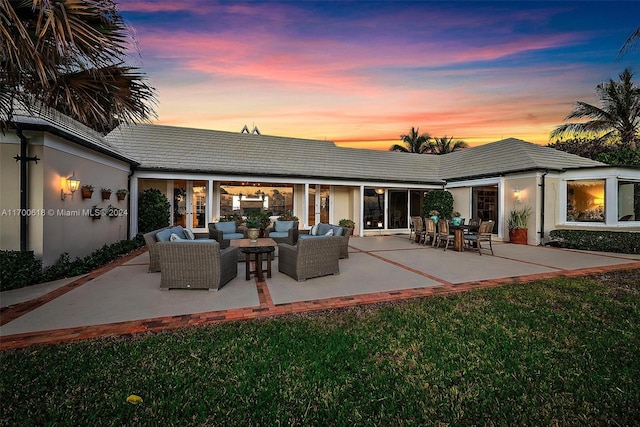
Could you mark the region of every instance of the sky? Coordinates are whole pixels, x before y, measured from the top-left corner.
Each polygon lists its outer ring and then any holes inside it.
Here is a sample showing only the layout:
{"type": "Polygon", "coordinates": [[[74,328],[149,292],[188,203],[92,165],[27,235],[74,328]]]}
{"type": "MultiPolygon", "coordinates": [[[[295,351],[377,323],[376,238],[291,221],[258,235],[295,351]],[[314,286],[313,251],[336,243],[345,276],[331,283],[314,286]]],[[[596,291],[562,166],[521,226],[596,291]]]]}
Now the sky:
{"type": "Polygon", "coordinates": [[[511,137],[547,145],[550,131],[561,124],[577,100],[599,105],[595,89],[600,82],[616,78],[628,66],[640,76],[640,51],[637,45],[619,58],[619,49],[640,24],[640,0],[632,1],[354,1],[348,2],[276,1],[151,0],[116,0],[127,23],[133,28],[138,50],[131,60],[144,71],[157,91],[157,124],[239,132],[245,126],[258,128],[262,134],[334,141],[338,146],[387,150],[414,126],[434,137],[451,136],[474,146],[511,137]]]}

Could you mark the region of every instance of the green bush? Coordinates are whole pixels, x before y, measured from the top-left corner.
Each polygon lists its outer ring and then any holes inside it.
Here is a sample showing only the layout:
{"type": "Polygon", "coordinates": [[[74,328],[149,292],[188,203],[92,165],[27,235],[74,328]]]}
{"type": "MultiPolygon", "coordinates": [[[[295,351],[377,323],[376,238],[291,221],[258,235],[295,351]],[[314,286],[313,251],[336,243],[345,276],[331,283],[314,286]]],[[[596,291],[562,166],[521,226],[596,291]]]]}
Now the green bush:
{"type": "Polygon", "coordinates": [[[144,233],[169,226],[170,204],[166,196],[160,190],[152,188],[143,191],[139,194],[138,203],[138,232],[144,233]]]}
{"type": "Polygon", "coordinates": [[[561,229],[551,231],[550,236],[552,240],[549,244],[565,248],[598,251],[622,253],[640,253],[640,233],[632,232],[599,231],[587,230],[571,230],[561,229]]]}
{"type": "Polygon", "coordinates": [[[424,197],[423,206],[423,213],[426,214],[433,210],[437,210],[441,218],[451,218],[453,211],[454,200],[452,194],[445,190],[433,190],[427,192],[424,197]]]}
{"type": "Polygon", "coordinates": [[[41,282],[42,266],[40,259],[35,258],[33,250],[25,252],[6,250],[0,251],[0,291],[15,289],[41,282]]]}
{"type": "Polygon", "coordinates": [[[104,265],[144,245],[142,234],[138,234],[133,240],[123,240],[109,245],[105,245],[83,258],[71,259],[68,253],[63,253],[53,265],[46,267],[43,271],[41,261],[35,258],[33,252],[7,251],[0,251],[0,264],[1,268],[0,275],[0,291],[16,289],[35,284],[84,274],[104,265]]]}

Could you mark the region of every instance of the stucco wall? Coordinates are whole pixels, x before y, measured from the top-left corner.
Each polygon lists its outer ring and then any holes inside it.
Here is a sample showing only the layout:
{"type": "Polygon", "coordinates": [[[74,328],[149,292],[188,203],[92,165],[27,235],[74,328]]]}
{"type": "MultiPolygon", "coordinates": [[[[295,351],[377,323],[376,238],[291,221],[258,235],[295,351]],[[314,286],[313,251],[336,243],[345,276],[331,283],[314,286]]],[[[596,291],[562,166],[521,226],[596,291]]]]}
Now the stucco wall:
{"type": "Polygon", "coordinates": [[[13,157],[20,153],[19,139],[15,135],[8,133],[4,135],[0,133],[0,172],[0,242],[0,248],[7,250],[20,250],[19,233],[20,221],[18,212],[16,211],[20,206],[19,177],[20,177],[20,165],[13,157]]]}
{"type": "MultiPolygon", "coordinates": [[[[41,132],[24,132],[29,140],[29,154],[38,156],[40,161],[29,164],[28,209],[34,213],[28,216],[28,248],[41,258],[44,265],[53,264],[65,251],[72,259],[85,256],[100,247],[126,238],[128,213],[127,198],[123,201],[118,201],[115,193],[117,189],[127,188],[129,165],[125,163],[69,142],[57,136],[41,132]],[[61,200],[61,189],[68,193],[67,178],[73,174],[80,179],[81,185],[90,184],[96,188],[91,199],[83,200],[79,189],[73,196],[67,195],[65,200],[61,200]],[[122,210],[125,215],[114,218],[106,217],[95,220],[89,216],[90,207],[95,206],[106,209],[109,205],[122,210]],[[100,194],[102,186],[113,189],[110,199],[103,201],[100,194]]],[[[3,154],[2,167],[2,205],[15,205],[19,209],[19,165],[7,165],[3,154]]],[[[19,218],[11,218],[6,221],[2,217],[2,249],[19,249],[19,218]]],[[[13,151],[3,143],[2,153],[13,151]]],[[[19,149],[19,145],[12,144],[14,150],[19,149]]]]}

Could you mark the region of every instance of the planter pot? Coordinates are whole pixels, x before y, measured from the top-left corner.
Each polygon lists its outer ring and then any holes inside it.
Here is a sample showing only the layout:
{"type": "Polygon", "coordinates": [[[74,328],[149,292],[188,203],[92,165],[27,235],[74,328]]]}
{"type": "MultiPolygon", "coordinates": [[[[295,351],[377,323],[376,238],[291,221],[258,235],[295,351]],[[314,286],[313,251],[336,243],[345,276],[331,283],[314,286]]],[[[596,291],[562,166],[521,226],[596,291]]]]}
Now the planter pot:
{"type": "Polygon", "coordinates": [[[89,199],[92,197],[93,191],[94,190],[82,189],[81,188],[82,199],[89,199]]]}
{"type": "Polygon", "coordinates": [[[528,244],[528,229],[526,228],[522,228],[520,229],[510,229],[509,232],[509,238],[511,243],[518,244],[524,244],[524,245],[528,244]]]}
{"type": "Polygon", "coordinates": [[[451,221],[454,226],[460,226],[462,223],[462,218],[460,217],[453,217],[451,221]]]}
{"type": "Polygon", "coordinates": [[[111,192],[101,192],[102,196],[102,200],[109,200],[111,196],[111,192]]]}
{"type": "Polygon", "coordinates": [[[433,215],[435,216],[431,216],[430,218],[434,223],[435,224],[437,225],[439,218],[440,217],[433,215]]]}
{"type": "Polygon", "coordinates": [[[122,201],[126,198],[126,194],[117,194],[117,197],[118,201],[122,201]]]}
{"type": "Polygon", "coordinates": [[[250,240],[250,241],[255,242],[258,238],[260,234],[260,229],[256,229],[252,228],[247,230],[247,235],[250,240]]]}

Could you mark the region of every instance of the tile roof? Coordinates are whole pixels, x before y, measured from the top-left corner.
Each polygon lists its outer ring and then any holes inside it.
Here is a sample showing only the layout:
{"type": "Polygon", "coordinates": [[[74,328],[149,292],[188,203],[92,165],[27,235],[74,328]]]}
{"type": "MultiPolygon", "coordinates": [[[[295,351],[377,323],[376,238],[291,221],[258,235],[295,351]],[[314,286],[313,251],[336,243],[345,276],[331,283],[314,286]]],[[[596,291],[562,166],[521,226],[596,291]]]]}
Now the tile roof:
{"type": "Polygon", "coordinates": [[[319,178],[369,181],[376,180],[392,182],[443,184],[438,177],[439,159],[394,152],[354,149],[337,147],[333,142],[189,128],[152,125],[137,125],[116,129],[107,136],[107,141],[141,162],[140,169],[176,170],[223,174],[276,176],[285,177],[312,177],[319,178]]]}
{"type": "Polygon", "coordinates": [[[349,180],[398,182],[428,184],[443,184],[445,180],[455,180],[486,176],[493,176],[530,170],[560,170],[600,166],[605,164],[585,158],[517,139],[511,138],[445,155],[423,155],[363,149],[337,147],[333,142],[325,141],[158,125],[134,125],[120,128],[107,135],[106,141],[140,163],[140,169],[152,170],[187,171],[217,174],[255,175],[289,177],[335,178],[349,180]]]}

